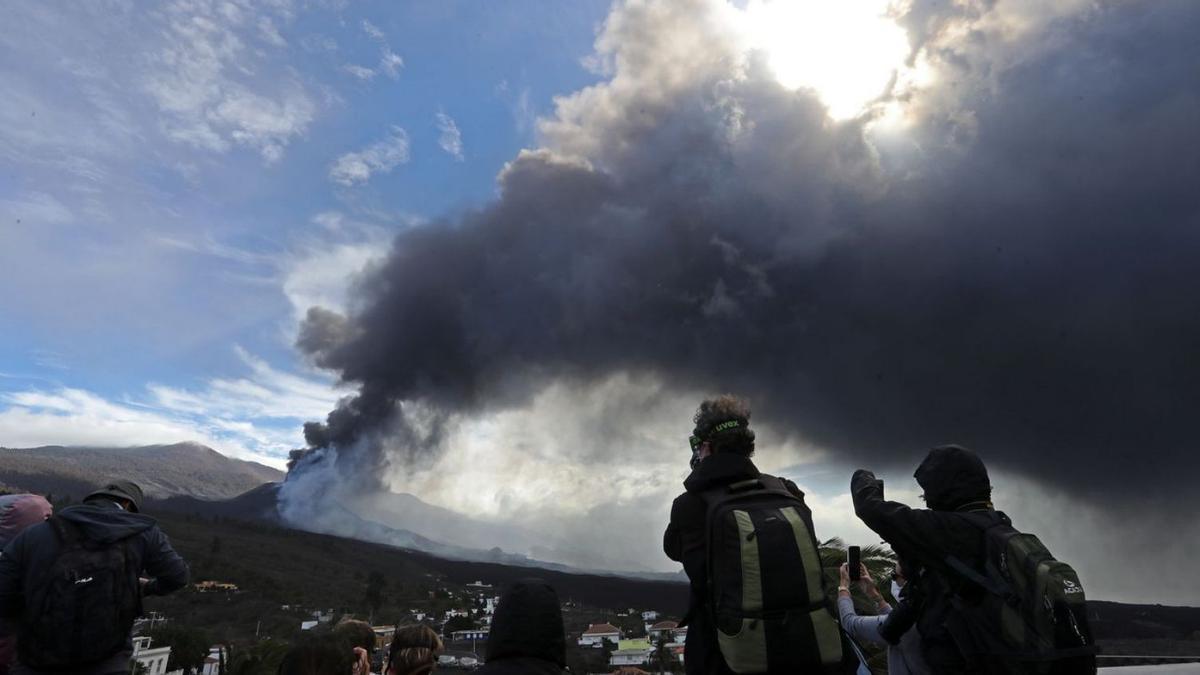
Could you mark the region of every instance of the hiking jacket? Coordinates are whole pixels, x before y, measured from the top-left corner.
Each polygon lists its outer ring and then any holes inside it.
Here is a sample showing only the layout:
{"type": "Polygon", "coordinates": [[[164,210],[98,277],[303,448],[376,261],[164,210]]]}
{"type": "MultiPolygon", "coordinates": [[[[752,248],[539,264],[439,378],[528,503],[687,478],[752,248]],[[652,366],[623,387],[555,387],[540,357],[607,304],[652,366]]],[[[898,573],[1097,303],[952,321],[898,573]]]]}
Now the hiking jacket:
{"type": "MultiPolygon", "coordinates": [[[[663,551],[671,559],[682,563],[690,583],[689,606],[685,622],[689,627],[686,640],[684,657],[686,672],[690,675],[725,675],[731,673],[717,645],[716,631],[706,607],[708,602],[706,541],[707,537],[707,507],[702,495],[705,491],[763,475],[748,457],[729,453],[718,453],[709,456],[700,462],[684,482],[686,491],[674,500],[669,523],[664,534],[663,551]]],[[[788,490],[803,502],[803,494],[790,480],[781,479],[788,490]]]]}
{"type": "Polygon", "coordinates": [[[476,671],[481,675],[561,675],[565,662],[565,632],[559,599],[554,589],[544,581],[537,579],[524,579],[517,582],[502,595],[494,615],[488,637],[486,663],[476,671]]]}
{"type": "MultiPolygon", "coordinates": [[[[38,495],[28,494],[0,495],[0,550],[19,533],[28,527],[44,521],[52,514],[52,507],[46,499],[38,495]]],[[[0,626],[0,675],[6,675],[16,656],[16,636],[10,633],[7,628],[0,626]]]]}
{"type": "Polygon", "coordinates": [[[972,602],[984,592],[949,571],[944,561],[947,555],[953,555],[974,568],[982,569],[985,555],[985,542],[982,530],[961,516],[962,511],[990,509],[988,479],[982,464],[973,454],[960,448],[948,447],[933,450],[915,473],[930,509],[913,509],[903,504],[884,500],[880,483],[871,472],[860,470],[852,476],[851,489],[855,512],[864,523],[888,542],[902,559],[914,561],[925,569],[919,581],[924,600],[916,622],[926,662],[934,673],[972,673],[945,627],[954,619],[950,596],[956,593],[972,602]]]}
{"type": "MultiPolygon", "coordinates": [[[[64,509],[58,515],[77,526],[85,539],[107,545],[131,538],[130,558],[134,567],[152,580],[142,588],[145,595],[167,594],[184,586],[188,579],[188,566],[174,550],[152,517],[122,510],[116,503],[106,499],[97,499],[64,509]]],[[[7,545],[0,556],[0,617],[14,626],[19,637],[22,628],[20,622],[24,607],[24,598],[49,583],[47,574],[61,549],[61,543],[51,523],[41,523],[28,528],[7,545]]],[[[106,660],[76,671],[80,675],[127,672],[133,644],[130,638],[122,650],[106,660]]],[[[25,666],[19,662],[13,669],[14,674],[39,672],[25,666]]]]}

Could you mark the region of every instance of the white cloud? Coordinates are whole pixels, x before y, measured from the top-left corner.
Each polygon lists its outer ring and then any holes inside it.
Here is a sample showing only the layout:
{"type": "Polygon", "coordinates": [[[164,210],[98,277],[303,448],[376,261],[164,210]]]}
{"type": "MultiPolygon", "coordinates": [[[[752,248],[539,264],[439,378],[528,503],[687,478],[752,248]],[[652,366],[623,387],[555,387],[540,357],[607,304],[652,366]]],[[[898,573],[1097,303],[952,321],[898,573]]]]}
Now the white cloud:
{"type": "Polygon", "coordinates": [[[225,152],[236,144],[257,149],[268,162],[278,161],[291,138],[303,134],[315,115],[316,105],[295,77],[268,70],[269,60],[257,48],[258,43],[278,49],[286,45],[270,15],[255,16],[253,10],[226,3],[218,7],[194,0],[178,0],[165,8],[166,26],[160,31],[164,44],[152,57],[153,66],[143,85],[164,115],[163,126],[167,135],[175,141],[216,152],[225,152]]]}
{"type": "Polygon", "coordinates": [[[357,152],[346,153],[338,158],[331,167],[329,173],[330,179],[339,184],[349,186],[367,182],[374,173],[388,173],[397,166],[409,160],[409,139],[404,129],[398,126],[393,126],[388,136],[357,152]]]}
{"type": "Polygon", "coordinates": [[[380,28],[369,21],[365,19],[361,22],[362,29],[370,38],[381,41],[385,40],[385,35],[380,28]]]}
{"type": "Polygon", "coordinates": [[[269,44],[276,47],[283,47],[287,45],[286,41],[282,36],[271,18],[263,16],[259,18],[258,23],[259,33],[263,40],[269,44]]]}
{"type": "Polygon", "coordinates": [[[391,79],[397,79],[399,75],[399,71],[404,65],[403,59],[388,48],[384,48],[382,52],[379,68],[387,74],[391,79]]]}
{"type": "Polygon", "coordinates": [[[437,112],[436,117],[436,123],[440,133],[439,144],[442,149],[460,162],[464,159],[461,133],[454,119],[444,112],[437,112]]]}
{"type": "Polygon", "coordinates": [[[12,225],[18,221],[23,225],[30,227],[37,225],[58,224],[69,222],[74,219],[72,212],[56,198],[48,194],[40,192],[33,192],[16,199],[6,200],[0,200],[0,216],[5,224],[12,225]]]}
{"type": "Polygon", "coordinates": [[[341,394],[329,380],[280,371],[265,361],[238,348],[237,353],[250,372],[239,378],[213,378],[196,390],[150,384],[145,398],[115,401],[90,391],[68,387],[24,390],[0,394],[0,446],[21,447],[44,445],[96,445],[121,446],[196,441],[229,455],[282,467],[288,450],[303,444],[301,425],[304,421],[323,418],[341,394]]]}
{"type": "Polygon", "coordinates": [[[363,81],[370,81],[378,74],[372,69],[362,66],[354,64],[347,64],[341,69],[356,78],[363,81]]]}
{"type": "MultiPolygon", "coordinates": [[[[349,218],[343,213],[332,211],[319,213],[311,220],[324,231],[295,244],[289,253],[278,261],[278,275],[282,289],[292,307],[294,322],[291,327],[297,326],[310,307],[319,306],[344,314],[351,309],[354,283],[363,272],[386,255],[395,233],[394,227],[385,227],[349,218]]],[[[294,335],[288,335],[289,342],[294,341],[294,335]]],[[[401,221],[409,225],[416,221],[401,221]]]]}

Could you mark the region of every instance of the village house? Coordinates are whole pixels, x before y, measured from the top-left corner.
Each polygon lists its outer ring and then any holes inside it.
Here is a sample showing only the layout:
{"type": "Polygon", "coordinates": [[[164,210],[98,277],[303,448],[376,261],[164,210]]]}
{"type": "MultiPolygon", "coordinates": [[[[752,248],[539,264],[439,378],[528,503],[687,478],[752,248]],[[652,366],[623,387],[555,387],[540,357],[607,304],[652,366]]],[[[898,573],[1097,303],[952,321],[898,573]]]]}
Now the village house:
{"type": "Polygon", "coordinates": [[[650,639],[655,642],[664,641],[674,641],[674,632],[678,627],[678,623],[674,621],[666,620],[647,626],[647,632],[650,639]]]}
{"type": "Polygon", "coordinates": [[[199,592],[237,592],[239,587],[235,584],[211,580],[205,580],[193,585],[194,589],[199,592]]]}
{"type": "Polygon", "coordinates": [[[578,642],[578,646],[602,647],[605,639],[609,640],[615,644],[619,642],[621,638],[621,631],[616,627],[607,623],[591,624],[583,633],[578,642]]]}
{"type": "Polygon", "coordinates": [[[386,625],[382,626],[372,626],[372,630],[375,635],[376,645],[376,649],[385,647],[390,643],[395,631],[395,625],[386,625]]]}
{"type": "Polygon", "coordinates": [[[634,666],[648,663],[653,649],[649,641],[644,639],[620,640],[615,651],[610,656],[609,666],[634,666]]]}
{"type": "Polygon", "coordinates": [[[454,631],[451,634],[452,641],[486,640],[489,634],[489,629],[485,628],[473,629],[454,631]]]}
{"type": "Polygon", "coordinates": [[[152,639],[147,636],[133,637],[133,650],[132,659],[143,666],[145,675],[166,675],[167,667],[171,650],[170,646],[152,648],[152,639]]]}

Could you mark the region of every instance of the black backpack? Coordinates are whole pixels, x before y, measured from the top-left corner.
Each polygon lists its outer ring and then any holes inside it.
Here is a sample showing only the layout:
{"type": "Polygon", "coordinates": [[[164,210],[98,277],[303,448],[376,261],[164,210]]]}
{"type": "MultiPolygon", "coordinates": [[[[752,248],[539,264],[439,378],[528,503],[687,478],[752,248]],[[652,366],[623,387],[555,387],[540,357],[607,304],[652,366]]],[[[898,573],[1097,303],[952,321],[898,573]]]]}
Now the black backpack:
{"type": "Polygon", "coordinates": [[[733,673],[780,673],[797,674],[830,672],[843,661],[841,631],[829,608],[823,580],[821,563],[809,509],[776,477],[762,475],[758,478],[743,481],[702,493],[707,507],[708,610],[716,629],[718,648],[733,673]]]}
{"type": "Polygon", "coordinates": [[[1056,560],[1036,536],[1017,531],[1003,513],[991,511],[959,514],[983,530],[985,546],[984,568],[982,572],[949,555],[945,562],[954,573],[984,592],[971,594],[958,593],[951,596],[955,619],[947,626],[959,649],[968,660],[985,673],[1057,674],[1094,673],[1096,649],[1087,618],[1085,595],[1077,574],[1067,563],[1056,560]]]}
{"type": "Polygon", "coordinates": [[[140,587],[130,550],[132,537],[111,544],[98,544],[85,540],[77,525],[55,515],[48,520],[61,542],[60,552],[40,586],[27,591],[22,631],[18,643],[21,662],[36,669],[68,669],[101,661],[126,649],[132,626],[141,611],[140,587]]]}

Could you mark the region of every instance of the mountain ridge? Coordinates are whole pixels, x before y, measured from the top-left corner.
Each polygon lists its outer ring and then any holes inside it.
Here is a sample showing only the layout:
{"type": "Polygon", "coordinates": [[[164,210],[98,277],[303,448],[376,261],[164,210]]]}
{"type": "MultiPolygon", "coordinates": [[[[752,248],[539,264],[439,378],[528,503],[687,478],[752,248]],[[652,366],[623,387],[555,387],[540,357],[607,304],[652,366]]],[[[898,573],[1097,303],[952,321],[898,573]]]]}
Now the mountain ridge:
{"type": "Polygon", "coordinates": [[[105,482],[119,478],[134,480],[149,498],[159,498],[175,495],[187,495],[204,499],[230,499],[264,483],[282,480],[283,472],[259,463],[228,457],[205,445],[191,441],[182,443],[119,447],[103,446],[68,446],[52,445],[29,448],[0,447],[0,487],[46,493],[70,494],[78,498],[105,482]]]}

